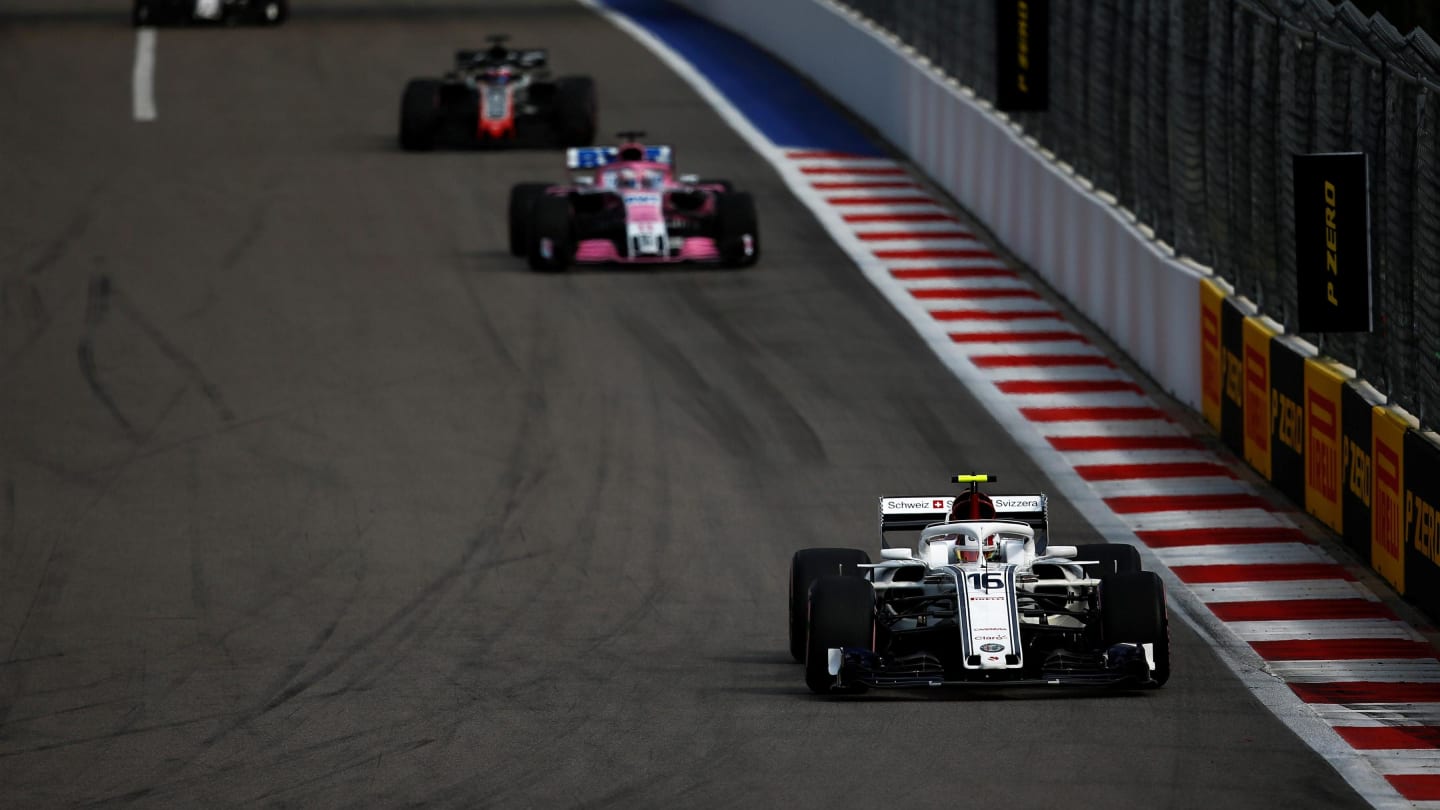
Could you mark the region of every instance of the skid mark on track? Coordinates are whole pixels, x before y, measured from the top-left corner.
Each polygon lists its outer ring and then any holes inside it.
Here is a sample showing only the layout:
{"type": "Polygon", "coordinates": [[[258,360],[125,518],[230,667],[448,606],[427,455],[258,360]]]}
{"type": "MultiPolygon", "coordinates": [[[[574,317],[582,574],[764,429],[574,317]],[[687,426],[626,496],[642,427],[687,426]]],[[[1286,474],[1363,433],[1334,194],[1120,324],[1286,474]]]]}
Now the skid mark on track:
{"type": "Polygon", "coordinates": [[[111,286],[108,277],[102,275],[92,279],[88,288],[83,333],[77,348],[77,358],[81,375],[92,394],[116,422],[129,439],[136,442],[141,439],[134,425],[121,409],[101,380],[95,358],[95,332],[108,315],[110,308],[111,286]]]}
{"type": "MultiPolygon", "coordinates": [[[[234,422],[236,416],[225,400],[218,386],[208,379],[196,363],[161,332],[115,285],[109,276],[102,274],[92,278],[88,287],[83,332],[77,347],[77,358],[81,374],[92,394],[133,442],[142,443],[146,437],[121,407],[101,377],[96,354],[98,329],[108,320],[112,310],[123,315],[129,323],[139,329],[204,397],[224,422],[234,422]]],[[[179,401],[177,392],[154,425],[163,421],[164,416],[179,401]]]]}
{"type": "Polygon", "coordinates": [[[779,424],[778,436],[783,437],[784,445],[795,453],[798,460],[815,463],[823,463],[828,459],[822,440],[805,414],[786,395],[783,387],[776,385],[764,372],[759,362],[766,357],[750,336],[737,327],[733,318],[717,309],[714,299],[701,288],[691,287],[682,290],[682,297],[690,308],[732,348],[723,358],[741,384],[736,388],[746,392],[743,402],[760,404],[779,424]]]}
{"type": "Polygon", "coordinates": [[[48,329],[52,321],[38,286],[32,279],[23,277],[0,277],[0,341],[11,342],[9,323],[14,323],[19,327],[16,331],[21,333],[14,338],[15,347],[0,358],[0,376],[4,375],[16,360],[24,354],[48,329]]]}
{"type": "Polygon", "coordinates": [[[765,444],[759,431],[742,409],[735,404],[730,394],[708,381],[693,360],[673,342],[670,336],[646,319],[628,313],[620,315],[620,324],[650,356],[656,360],[659,367],[678,381],[677,390],[692,392],[689,396],[675,400],[716,440],[716,444],[734,455],[749,458],[758,456],[765,444]]]}

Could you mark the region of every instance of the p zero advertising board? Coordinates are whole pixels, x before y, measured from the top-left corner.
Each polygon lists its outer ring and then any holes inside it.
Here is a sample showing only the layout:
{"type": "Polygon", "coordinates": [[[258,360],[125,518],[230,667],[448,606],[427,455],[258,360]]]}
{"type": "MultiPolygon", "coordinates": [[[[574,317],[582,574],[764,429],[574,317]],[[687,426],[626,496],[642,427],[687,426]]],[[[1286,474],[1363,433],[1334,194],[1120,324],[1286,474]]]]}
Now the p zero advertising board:
{"type": "Polygon", "coordinates": [[[1347,544],[1364,561],[1371,563],[1373,472],[1372,456],[1373,409],[1384,400],[1373,389],[1358,383],[1341,385],[1341,495],[1343,536],[1347,544]]]}
{"type": "Polygon", "coordinates": [[[1224,393],[1224,358],[1221,345],[1221,314],[1225,293],[1215,282],[1209,279],[1201,279],[1200,284],[1200,327],[1201,407],[1203,418],[1219,434],[1221,427],[1221,410],[1224,393]]]}
{"type": "Polygon", "coordinates": [[[1306,482],[1305,452],[1306,448],[1305,383],[1306,348],[1289,338],[1278,336],[1270,341],[1269,362],[1269,410],[1271,482],[1296,504],[1305,502],[1306,482]]]}
{"type": "Polygon", "coordinates": [[[1403,596],[1406,592],[1406,579],[1404,546],[1405,434],[1410,424],[1393,410],[1385,407],[1375,407],[1372,412],[1372,435],[1371,456],[1373,485],[1371,507],[1371,565],[1403,596]]]}
{"type": "Polygon", "coordinates": [[[1049,0],[996,0],[997,107],[1003,111],[1040,111],[1047,109],[1049,88],[1049,0]]]}
{"type": "Polygon", "coordinates": [[[1314,358],[1305,360],[1304,379],[1305,449],[1304,454],[1305,478],[1304,504],[1307,512],[1338,533],[1343,533],[1341,490],[1345,470],[1341,426],[1342,388],[1347,377],[1340,367],[1314,358]]]}
{"type": "Polygon", "coordinates": [[[1242,324],[1242,360],[1243,440],[1243,456],[1249,465],[1267,479],[1272,478],[1270,390],[1270,368],[1271,342],[1277,333],[1257,318],[1245,318],[1242,324]]]}
{"type": "Polygon", "coordinates": [[[1411,430],[1407,432],[1404,439],[1405,485],[1404,508],[1405,566],[1408,596],[1431,615],[1440,615],[1440,442],[1440,437],[1411,430]]]}
{"type": "Polygon", "coordinates": [[[1330,153],[1293,156],[1298,328],[1300,332],[1368,332],[1372,329],[1370,219],[1367,155],[1363,153],[1330,153]]]}

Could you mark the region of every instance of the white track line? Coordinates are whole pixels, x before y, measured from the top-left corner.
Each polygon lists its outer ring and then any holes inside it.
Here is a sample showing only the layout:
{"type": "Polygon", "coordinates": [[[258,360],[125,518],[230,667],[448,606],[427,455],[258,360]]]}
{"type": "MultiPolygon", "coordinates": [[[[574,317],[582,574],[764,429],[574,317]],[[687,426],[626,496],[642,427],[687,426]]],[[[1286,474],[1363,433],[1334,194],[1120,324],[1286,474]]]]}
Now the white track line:
{"type": "Polygon", "coordinates": [[[154,93],[154,80],[156,61],[157,30],[148,26],[137,29],[135,55],[132,73],[132,109],[134,120],[138,122],[148,122],[157,120],[158,115],[154,93]]]}

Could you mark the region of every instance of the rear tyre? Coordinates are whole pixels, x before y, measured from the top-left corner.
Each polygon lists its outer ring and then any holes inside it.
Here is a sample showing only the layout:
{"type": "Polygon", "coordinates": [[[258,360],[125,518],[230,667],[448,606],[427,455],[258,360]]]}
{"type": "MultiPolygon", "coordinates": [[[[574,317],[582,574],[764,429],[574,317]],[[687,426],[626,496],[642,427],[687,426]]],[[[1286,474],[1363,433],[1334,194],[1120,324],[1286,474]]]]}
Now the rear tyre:
{"type": "Polygon", "coordinates": [[[1085,561],[1096,561],[1101,564],[1097,566],[1087,566],[1087,572],[1094,578],[1105,574],[1138,572],[1143,570],[1140,556],[1134,546],[1127,544],[1112,543],[1110,544],[1093,544],[1077,546],[1076,560],[1085,561]]]}
{"type": "Polygon", "coordinates": [[[536,201],[542,197],[549,185],[544,183],[521,183],[511,187],[508,209],[509,248],[512,255],[518,257],[525,256],[527,251],[530,221],[536,201]]]}
{"type": "Polygon", "coordinates": [[[598,107],[595,83],[590,76],[560,78],[556,84],[555,109],[555,127],[562,145],[567,147],[592,145],[595,139],[598,107]]]}
{"type": "Polygon", "coordinates": [[[1108,574],[1101,577],[1100,604],[1103,640],[1108,647],[1117,644],[1152,644],[1154,667],[1151,674],[1153,687],[1161,686],[1169,679],[1170,669],[1168,618],[1163,583],[1155,572],[1137,572],[1108,574]]]}
{"type": "Polygon", "coordinates": [[[806,607],[810,586],[821,577],[835,575],[854,577],[864,577],[857,565],[871,563],[868,555],[864,550],[839,548],[811,548],[798,551],[792,556],[788,601],[789,644],[792,657],[798,662],[805,661],[806,617],[806,607]]]}
{"type": "Polygon", "coordinates": [[[256,11],[258,23],[262,25],[273,26],[283,23],[288,16],[288,2],[284,0],[266,0],[260,3],[256,11]]]}
{"type": "Polygon", "coordinates": [[[569,199],[562,197],[543,196],[535,201],[528,240],[528,258],[531,268],[538,271],[560,272],[567,268],[573,258],[575,248],[569,199]]]}
{"type": "Polygon", "coordinates": [[[399,143],[406,151],[428,151],[433,149],[439,120],[439,82],[431,79],[414,79],[407,84],[402,99],[399,143]]]}
{"type": "Polygon", "coordinates": [[[828,672],[828,649],[842,647],[872,649],[874,634],[874,591],[870,582],[862,578],[841,576],[826,576],[814,581],[809,593],[805,671],[806,684],[816,694],[855,694],[864,692],[867,688],[858,684],[836,684],[836,677],[828,672]]]}
{"type": "Polygon", "coordinates": [[[741,268],[754,265],[760,257],[760,243],[757,218],[753,198],[746,191],[717,194],[717,247],[720,253],[722,264],[728,267],[741,268]]]}

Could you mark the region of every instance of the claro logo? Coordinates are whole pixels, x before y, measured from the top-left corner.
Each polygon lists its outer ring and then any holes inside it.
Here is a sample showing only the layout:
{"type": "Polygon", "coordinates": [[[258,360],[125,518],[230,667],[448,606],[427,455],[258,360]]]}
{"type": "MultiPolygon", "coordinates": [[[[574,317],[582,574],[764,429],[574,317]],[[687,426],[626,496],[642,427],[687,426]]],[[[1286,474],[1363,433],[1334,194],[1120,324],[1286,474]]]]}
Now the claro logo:
{"type": "Polygon", "coordinates": [[[1437,548],[1437,532],[1440,528],[1437,522],[1440,518],[1434,505],[1415,494],[1413,490],[1407,490],[1405,496],[1405,511],[1406,535],[1415,549],[1431,560],[1440,563],[1440,548],[1437,548]]]}
{"type": "Polygon", "coordinates": [[[1333,183],[1327,180],[1324,184],[1326,268],[1331,277],[1327,282],[1326,290],[1328,302],[1333,306],[1338,306],[1335,285],[1335,280],[1338,276],[1338,231],[1336,223],[1336,216],[1338,195],[1336,187],[1333,183]]]}
{"type": "Polygon", "coordinates": [[[1338,449],[1336,441],[1338,422],[1335,403],[1311,390],[1306,398],[1309,411],[1309,421],[1306,450],[1308,483],[1328,501],[1332,503],[1338,499],[1339,477],[1338,449]]]}

